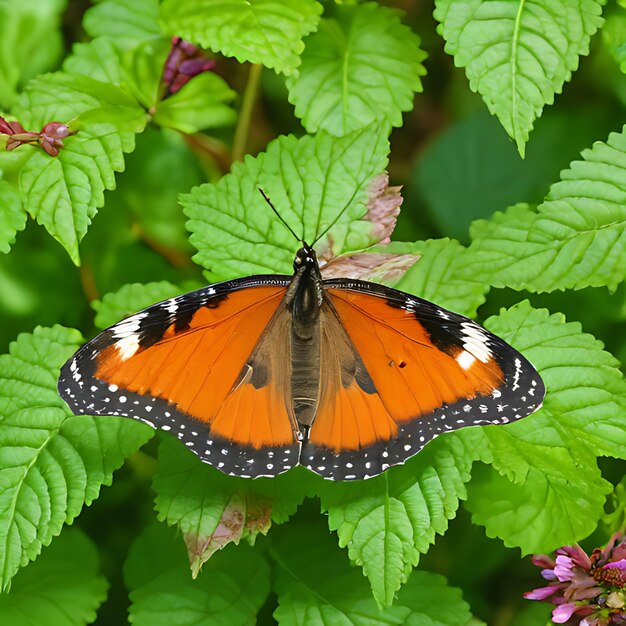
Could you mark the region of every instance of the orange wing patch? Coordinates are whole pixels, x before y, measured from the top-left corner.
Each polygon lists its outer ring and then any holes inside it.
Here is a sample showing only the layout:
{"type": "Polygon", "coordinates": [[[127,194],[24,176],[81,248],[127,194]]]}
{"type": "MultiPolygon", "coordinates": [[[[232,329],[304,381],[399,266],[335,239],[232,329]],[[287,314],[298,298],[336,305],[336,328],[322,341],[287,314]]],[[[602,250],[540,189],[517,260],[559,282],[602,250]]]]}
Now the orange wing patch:
{"type": "MultiPolygon", "coordinates": [[[[330,311],[335,310],[347,339],[339,351],[344,355],[349,349],[356,353],[370,379],[371,387],[366,381],[359,384],[358,377],[339,385],[327,384],[310,438],[311,443],[337,451],[363,449],[379,441],[388,441],[394,437],[400,424],[429,414],[446,404],[489,394],[503,383],[503,374],[499,365],[475,338],[468,337],[466,347],[447,353],[435,346],[426,330],[409,310],[389,306],[384,298],[357,292],[329,289],[326,293],[330,298],[330,311]]],[[[336,373],[330,373],[330,380],[340,380],[336,373]]],[[[338,345],[336,335],[331,345],[338,345]]],[[[324,368],[329,359],[322,359],[324,368]]]]}
{"type": "Polygon", "coordinates": [[[99,353],[95,377],[123,389],[164,399],[176,406],[178,410],[208,425],[212,432],[231,441],[256,447],[290,445],[295,439],[284,397],[276,380],[268,379],[264,385],[255,386],[251,381],[237,382],[256,346],[281,304],[285,291],[285,287],[261,286],[233,292],[213,306],[203,306],[194,313],[185,329],[178,331],[173,323],[155,343],[145,349],[122,338],[99,353]]]}

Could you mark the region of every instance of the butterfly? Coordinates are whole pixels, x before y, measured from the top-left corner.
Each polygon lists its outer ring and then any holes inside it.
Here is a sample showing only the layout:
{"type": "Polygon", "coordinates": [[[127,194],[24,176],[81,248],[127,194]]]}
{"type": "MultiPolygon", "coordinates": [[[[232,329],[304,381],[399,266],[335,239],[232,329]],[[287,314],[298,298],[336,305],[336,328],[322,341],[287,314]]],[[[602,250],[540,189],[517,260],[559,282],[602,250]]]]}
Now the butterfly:
{"type": "Polygon", "coordinates": [[[529,361],[511,346],[470,319],[402,291],[371,282],[341,278],[323,279],[314,248],[304,242],[295,255],[293,275],[258,275],[223,282],[152,305],[112,326],[83,346],[62,368],[57,390],[75,414],[127,416],[176,435],[200,459],[227,474],[243,477],[275,476],[300,464],[329,480],[367,479],[412,458],[432,439],[445,432],[476,424],[504,424],[526,417],[541,406],[545,392],[543,381],[529,361]]]}

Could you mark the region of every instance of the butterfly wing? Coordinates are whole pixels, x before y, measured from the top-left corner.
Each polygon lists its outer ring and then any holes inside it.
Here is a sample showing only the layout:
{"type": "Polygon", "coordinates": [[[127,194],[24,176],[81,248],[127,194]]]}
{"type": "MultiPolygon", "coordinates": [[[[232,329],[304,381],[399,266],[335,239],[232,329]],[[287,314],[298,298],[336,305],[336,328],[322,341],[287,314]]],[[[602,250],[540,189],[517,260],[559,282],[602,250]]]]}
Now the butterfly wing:
{"type": "Polygon", "coordinates": [[[322,476],[338,480],[365,478],[378,474],[393,465],[401,464],[421,450],[426,443],[441,433],[476,424],[502,424],[525,417],[540,407],[545,392],[542,380],[531,364],[510,345],[469,319],[441,308],[432,303],[390,288],[366,282],[336,279],[324,281],[326,300],[322,308],[322,353],[321,394],[318,413],[302,451],[302,464],[322,476]]]}
{"type": "Polygon", "coordinates": [[[175,434],[202,459],[224,472],[240,476],[276,475],[297,464],[300,447],[287,409],[290,378],[289,313],[282,302],[291,277],[256,276],[218,284],[156,304],[110,327],[80,349],[62,368],[58,386],[60,394],[76,414],[117,415],[134,418],[175,434]]]}

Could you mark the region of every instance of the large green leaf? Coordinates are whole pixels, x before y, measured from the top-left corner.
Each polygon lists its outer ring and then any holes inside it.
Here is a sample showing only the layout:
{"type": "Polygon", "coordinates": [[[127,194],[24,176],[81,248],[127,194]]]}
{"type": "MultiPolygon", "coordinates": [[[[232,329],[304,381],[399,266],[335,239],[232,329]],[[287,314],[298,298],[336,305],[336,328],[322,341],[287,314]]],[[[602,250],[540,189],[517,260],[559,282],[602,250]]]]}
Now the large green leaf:
{"type": "Polygon", "coordinates": [[[407,624],[417,626],[467,626],[472,618],[467,604],[462,600],[460,590],[447,586],[444,577],[421,571],[413,572],[403,590],[399,593],[393,606],[383,609],[377,606],[360,572],[350,567],[344,555],[340,554],[328,534],[321,526],[301,521],[286,528],[285,536],[275,543],[270,552],[276,564],[275,585],[279,605],[273,615],[281,626],[324,624],[326,626],[369,626],[375,624],[407,624]]]}
{"type": "Polygon", "coordinates": [[[108,584],[99,573],[99,556],[95,545],[81,532],[75,529],[67,529],[43,553],[39,559],[18,573],[14,579],[9,594],[0,594],[0,618],[3,624],[14,626],[40,626],[44,625],[65,626],[84,626],[95,621],[96,611],[105,598],[108,584]]]}
{"type": "Polygon", "coordinates": [[[113,471],[133,452],[152,435],[152,430],[138,423],[126,420],[72,416],[57,392],[57,380],[60,367],[77,348],[81,338],[77,331],[56,326],[52,328],[36,328],[33,334],[22,334],[10,347],[9,354],[0,356],[0,588],[5,588],[16,571],[38,555],[43,545],[47,545],[60,531],[65,522],[71,522],[84,506],[97,498],[102,484],[110,484],[113,471]]]}
{"type": "Polygon", "coordinates": [[[192,580],[185,562],[183,546],[164,525],[153,525],[148,527],[133,545],[125,567],[125,581],[130,590],[129,622],[137,626],[196,626],[207,624],[212,626],[255,625],[257,612],[263,604],[269,592],[269,567],[259,552],[242,546],[217,555],[206,565],[196,580],[192,580]]]}
{"type": "Polygon", "coordinates": [[[241,62],[259,63],[284,74],[291,74],[300,63],[300,55],[304,47],[302,38],[316,28],[322,8],[321,4],[315,0],[165,0],[161,7],[161,18],[164,30],[227,56],[234,56],[241,62]]]}
{"type": "Polygon", "coordinates": [[[373,223],[361,219],[367,214],[368,187],[373,179],[384,170],[387,160],[388,144],[386,130],[374,125],[341,138],[336,138],[324,132],[298,139],[292,136],[282,136],[269,144],[266,152],[234,165],[230,174],[224,176],[215,184],[206,184],[181,197],[187,215],[192,244],[199,250],[194,260],[207,269],[207,277],[212,281],[257,273],[291,273],[294,253],[299,244],[280,222],[258,192],[263,187],[280,214],[297,234],[310,243],[328,227],[333,226],[328,236],[317,244],[318,253],[329,248],[331,240],[334,253],[363,249],[376,241],[373,223]]]}
{"type": "Polygon", "coordinates": [[[465,68],[472,90],[479,92],[492,113],[497,115],[508,134],[514,139],[522,156],[535,119],[540,116],[544,106],[553,102],[555,93],[560,93],[564,84],[578,66],[579,55],[588,54],[590,38],[602,23],[601,9],[606,0],[520,0],[503,2],[499,0],[436,0],[435,18],[440,22],[439,31],[446,41],[446,51],[454,56],[456,65],[465,68]]]}
{"type": "Polygon", "coordinates": [[[36,75],[53,69],[58,62],[63,50],[63,38],[60,30],[62,13],[66,10],[67,0],[40,0],[36,2],[23,2],[19,0],[0,0],[0,108],[9,108],[13,103],[21,86],[36,75]]]}
{"type": "Polygon", "coordinates": [[[154,489],[156,493],[156,507],[160,520],[178,526],[187,545],[192,571],[197,573],[202,565],[216,552],[229,543],[238,543],[243,537],[252,542],[259,533],[267,533],[272,522],[283,523],[295,512],[316,479],[306,470],[298,469],[272,479],[260,478],[253,481],[227,476],[201,461],[174,438],[168,435],[159,448],[159,468],[154,478],[154,489]]]}
{"type": "Polygon", "coordinates": [[[0,179],[0,252],[7,253],[15,240],[16,233],[25,228],[27,215],[22,206],[19,194],[14,187],[4,180],[0,179]]]}
{"type": "Polygon", "coordinates": [[[568,170],[561,173],[561,181],[554,184],[544,202],[535,211],[523,205],[510,208],[505,214],[497,213],[490,221],[477,221],[472,228],[472,244],[467,255],[464,276],[489,282],[492,286],[541,291],[570,288],[578,289],[589,286],[607,286],[613,290],[624,278],[626,267],[626,129],[619,133],[612,133],[606,143],[597,142],[592,148],[583,152],[583,160],[573,162],[568,170]]]}
{"type": "Polygon", "coordinates": [[[470,478],[470,470],[475,454],[452,435],[429,444],[426,449],[401,468],[396,468],[365,482],[337,484],[324,484],[321,489],[322,509],[328,512],[330,528],[338,532],[340,546],[347,546],[350,559],[361,567],[369,579],[374,597],[380,606],[390,605],[401,585],[406,582],[421,553],[425,553],[434,541],[436,533],[443,534],[447,528],[449,519],[455,516],[459,500],[466,497],[465,484],[470,478]]]}
{"type": "Polygon", "coordinates": [[[420,76],[426,73],[422,63],[426,55],[421,49],[419,37],[400,22],[401,13],[370,2],[360,5],[343,5],[321,20],[318,31],[306,38],[300,71],[288,81],[289,99],[296,107],[296,114],[310,133],[323,129],[335,135],[343,135],[376,121],[384,121],[395,127],[402,125],[402,112],[410,110],[413,105],[413,93],[422,89],[420,76]]]}
{"type": "Polygon", "coordinates": [[[490,329],[512,343],[534,363],[546,383],[547,393],[544,405],[540,412],[507,427],[490,427],[460,433],[495,469],[479,473],[470,485],[470,498],[467,504],[476,522],[486,525],[488,535],[501,537],[508,546],[520,546],[524,553],[553,550],[557,546],[578,541],[593,530],[602,514],[605,496],[612,488],[602,477],[596,463],[596,455],[626,456],[626,430],[620,398],[626,398],[626,387],[615,358],[602,350],[602,344],[589,335],[582,333],[579,324],[565,322],[561,314],[549,316],[546,310],[534,310],[525,302],[486,322],[490,329]]]}

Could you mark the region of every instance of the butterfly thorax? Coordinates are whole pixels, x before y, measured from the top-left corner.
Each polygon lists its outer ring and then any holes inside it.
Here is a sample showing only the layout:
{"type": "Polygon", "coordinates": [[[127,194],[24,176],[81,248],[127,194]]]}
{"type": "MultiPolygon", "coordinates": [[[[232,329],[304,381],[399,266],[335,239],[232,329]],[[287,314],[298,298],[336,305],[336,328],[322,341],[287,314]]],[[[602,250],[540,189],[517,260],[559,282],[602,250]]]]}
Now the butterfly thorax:
{"type": "Polygon", "coordinates": [[[312,424],[316,414],[319,399],[320,383],[320,313],[323,300],[323,292],[322,279],[314,250],[305,243],[294,259],[294,274],[285,298],[285,303],[291,312],[291,394],[293,415],[299,425],[308,427],[312,424]]]}

